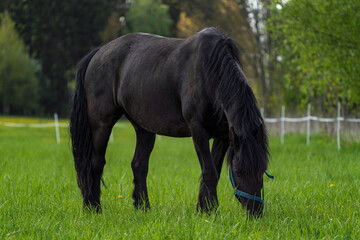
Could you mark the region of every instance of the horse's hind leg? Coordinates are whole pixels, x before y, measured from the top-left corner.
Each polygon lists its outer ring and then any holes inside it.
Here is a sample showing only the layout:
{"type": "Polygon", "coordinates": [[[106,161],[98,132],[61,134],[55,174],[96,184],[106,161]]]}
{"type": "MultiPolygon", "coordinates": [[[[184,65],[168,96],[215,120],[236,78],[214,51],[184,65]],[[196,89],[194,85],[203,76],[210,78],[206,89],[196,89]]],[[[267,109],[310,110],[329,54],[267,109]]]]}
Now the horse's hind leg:
{"type": "Polygon", "coordinates": [[[134,190],[132,196],[134,200],[134,206],[137,208],[146,208],[144,209],[150,208],[149,198],[148,197],[146,180],[148,171],[149,159],[151,153],[155,142],[155,134],[147,131],[139,126],[137,124],[133,123],[136,133],[137,140],[135,153],[131,164],[134,176],[134,190]]]}
{"type": "Polygon", "coordinates": [[[89,189],[87,194],[83,196],[84,206],[91,207],[89,208],[94,209],[97,211],[101,211],[100,204],[100,184],[104,166],[106,161],[105,160],[105,154],[108,141],[109,137],[111,133],[111,127],[104,128],[96,127],[97,128],[92,127],[92,131],[93,135],[92,137],[93,145],[93,149],[91,155],[91,166],[89,176],[89,180],[88,187],[89,189]]]}
{"type": "Polygon", "coordinates": [[[92,134],[92,145],[93,147],[91,157],[91,173],[89,173],[90,177],[89,190],[88,194],[84,198],[84,205],[89,206],[97,211],[101,210],[100,200],[101,188],[101,181],[104,167],[106,162],[105,159],[105,155],[108,142],[113,127],[116,122],[119,118],[118,116],[113,116],[103,120],[96,118],[97,119],[92,118],[91,124],[92,134]]]}
{"type": "Polygon", "coordinates": [[[229,142],[227,138],[215,138],[212,146],[211,153],[211,158],[213,159],[218,175],[219,179],[220,178],[221,170],[223,164],[224,158],[229,146],[229,142]]]}

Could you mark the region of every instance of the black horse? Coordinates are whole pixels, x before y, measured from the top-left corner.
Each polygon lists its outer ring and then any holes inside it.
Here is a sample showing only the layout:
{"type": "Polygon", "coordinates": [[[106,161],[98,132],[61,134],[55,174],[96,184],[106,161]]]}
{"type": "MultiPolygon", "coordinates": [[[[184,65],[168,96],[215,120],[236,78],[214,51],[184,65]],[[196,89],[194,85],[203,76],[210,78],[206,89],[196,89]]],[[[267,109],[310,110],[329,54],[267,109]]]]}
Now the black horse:
{"type": "Polygon", "coordinates": [[[192,137],[202,171],[198,203],[198,209],[207,212],[216,209],[218,204],[217,195],[217,187],[225,154],[228,152],[228,163],[230,167],[230,176],[238,199],[250,214],[261,214],[263,207],[261,192],[263,185],[263,175],[267,167],[268,159],[268,144],[267,135],[263,119],[258,109],[255,97],[241,68],[237,48],[232,40],[213,28],[207,28],[187,39],[166,38],[161,36],[139,33],[126,35],[116,39],[90,53],[80,61],[77,67],[76,81],[70,125],[73,152],[78,184],[82,193],[84,206],[100,210],[100,186],[105,160],[105,154],[109,137],[115,123],[123,114],[131,122],[136,132],[137,139],[135,153],[131,164],[134,176],[134,190],[132,196],[136,207],[150,208],[146,181],[149,158],[153,148],[156,134],[177,137],[192,137]],[[210,152],[209,141],[212,137],[214,141],[210,152]]]}

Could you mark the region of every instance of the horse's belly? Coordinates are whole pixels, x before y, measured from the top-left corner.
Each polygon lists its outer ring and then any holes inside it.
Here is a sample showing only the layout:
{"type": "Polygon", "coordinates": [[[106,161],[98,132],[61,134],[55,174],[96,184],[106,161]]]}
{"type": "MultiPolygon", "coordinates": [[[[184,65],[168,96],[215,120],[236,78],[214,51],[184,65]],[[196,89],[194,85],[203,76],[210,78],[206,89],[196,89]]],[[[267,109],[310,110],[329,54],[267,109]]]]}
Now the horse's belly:
{"type": "Polygon", "coordinates": [[[148,98],[147,102],[141,98],[125,98],[129,101],[122,101],[122,106],[125,111],[128,118],[145,129],[156,134],[174,137],[187,137],[191,136],[191,133],[187,123],[183,117],[182,114],[181,108],[170,98],[163,99],[162,101],[157,101],[156,97],[148,98]]]}
{"type": "Polygon", "coordinates": [[[173,137],[190,137],[191,133],[189,128],[187,124],[184,120],[180,118],[176,118],[170,115],[147,114],[147,117],[131,116],[132,114],[129,117],[139,125],[145,129],[156,134],[168,136],[173,137]]]}
{"type": "Polygon", "coordinates": [[[187,124],[184,122],[175,121],[166,119],[166,121],[161,122],[160,120],[158,124],[149,124],[145,123],[143,127],[149,131],[153,132],[157,134],[162,135],[173,137],[190,137],[191,135],[190,130],[187,124]]]}

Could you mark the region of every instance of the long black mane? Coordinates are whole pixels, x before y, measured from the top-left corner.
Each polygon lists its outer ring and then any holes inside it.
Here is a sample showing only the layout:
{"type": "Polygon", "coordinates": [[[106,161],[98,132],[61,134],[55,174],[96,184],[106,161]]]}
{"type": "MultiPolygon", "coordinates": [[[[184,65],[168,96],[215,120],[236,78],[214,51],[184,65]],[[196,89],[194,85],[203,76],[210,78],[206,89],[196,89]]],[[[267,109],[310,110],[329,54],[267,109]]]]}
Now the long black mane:
{"type": "Polygon", "coordinates": [[[234,151],[241,155],[237,157],[237,161],[233,163],[241,175],[246,176],[255,177],[266,170],[269,156],[267,132],[264,121],[258,108],[256,99],[242,70],[237,48],[232,39],[215,30],[220,36],[213,49],[206,65],[208,66],[207,75],[208,86],[215,94],[215,101],[216,113],[220,115],[219,119],[224,118],[224,112],[227,111],[229,116],[234,116],[233,120],[233,124],[238,126],[239,130],[236,134],[241,136],[235,136],[228,152],[228,165],[233,158],[234,151]]]}

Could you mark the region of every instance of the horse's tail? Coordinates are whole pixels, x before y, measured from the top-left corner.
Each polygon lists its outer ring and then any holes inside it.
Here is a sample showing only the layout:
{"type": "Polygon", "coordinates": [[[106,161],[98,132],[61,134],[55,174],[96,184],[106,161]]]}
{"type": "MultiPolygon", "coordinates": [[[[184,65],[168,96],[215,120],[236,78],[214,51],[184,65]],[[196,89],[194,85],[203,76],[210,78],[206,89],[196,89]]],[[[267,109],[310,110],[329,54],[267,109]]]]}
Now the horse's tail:
{"type": "Polygon", "coordinates": [[[70,121],[70,132],[72,143],[72,149],[77,175],[77,182],[83,196],[87,196],[91,191],[92,184],[91,171],[92,167],[91,160],[92,148],[93,150],[92,141],[92,133],[87,111],[87,104],[86,93],[84,85],[85,74],[90,61],[99,49],[95,49],[83,58],[77,65],[76,80],[76,84],[73,96],[73,100],[70,121]]]}

